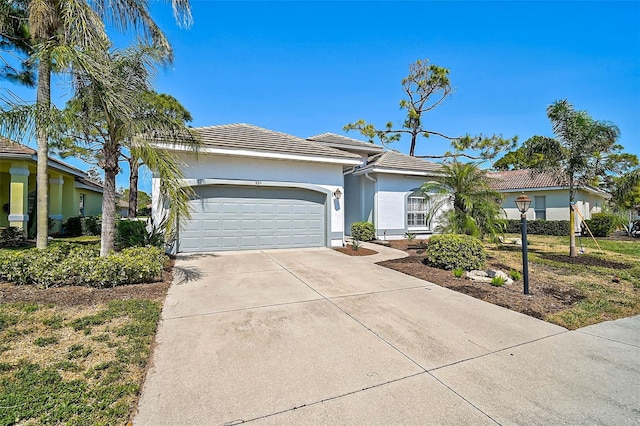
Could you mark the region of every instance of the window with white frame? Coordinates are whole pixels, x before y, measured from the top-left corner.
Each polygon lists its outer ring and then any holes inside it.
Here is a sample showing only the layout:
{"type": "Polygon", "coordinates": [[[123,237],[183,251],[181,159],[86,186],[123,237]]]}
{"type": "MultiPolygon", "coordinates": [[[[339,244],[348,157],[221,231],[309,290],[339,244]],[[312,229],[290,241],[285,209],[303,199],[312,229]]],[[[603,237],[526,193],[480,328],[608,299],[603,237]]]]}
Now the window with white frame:
{"type": "Polygon", "coordinates": [[[428,208],[429,203],[427,198],[420,192],[416,192],[409,195],[407,199],[407,228],[428,228],[427,220],[428,208]]]}

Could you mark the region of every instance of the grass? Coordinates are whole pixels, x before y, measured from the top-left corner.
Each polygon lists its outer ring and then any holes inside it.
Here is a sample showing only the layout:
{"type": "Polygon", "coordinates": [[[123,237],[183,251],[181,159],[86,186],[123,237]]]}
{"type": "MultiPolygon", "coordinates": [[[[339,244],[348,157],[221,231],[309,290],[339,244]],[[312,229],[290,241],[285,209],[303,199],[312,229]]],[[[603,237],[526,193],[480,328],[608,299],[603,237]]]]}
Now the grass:
{"type": "MultiPolygon", "coordinates": [[[[570,285],[586,297],[580,301],[564,310],[548,316],[544,319],[570,329],[574,329],[604,321],[640,314],[640,241],[622,241],[597,238],[600,250],[591,238],[577,239],[578,248],[584,247],[585,255],[633,266],[627,269],[572,264],[544,257],[551,255],[569,255],[569,237],[561,237],[530,235],[529,240],[529,268],[531,276],[546,274],[548,279],[570,285]]],[[[501,249],[494,246],[488,246],[489,255],[500,258],[502,262],[513,267],[521,267],[521,252],[508,247],[501,249]]]]}
{"type": "Polygon", "coordinates": [[[153,337],[160,314],[160,303],[146,300],[111,301],[101,306],[88,308],[67,308],[29,303],[0,303],[0,351],[0,425],[29,424],[117,425],[126,424],[139,393],[153,337]]]}

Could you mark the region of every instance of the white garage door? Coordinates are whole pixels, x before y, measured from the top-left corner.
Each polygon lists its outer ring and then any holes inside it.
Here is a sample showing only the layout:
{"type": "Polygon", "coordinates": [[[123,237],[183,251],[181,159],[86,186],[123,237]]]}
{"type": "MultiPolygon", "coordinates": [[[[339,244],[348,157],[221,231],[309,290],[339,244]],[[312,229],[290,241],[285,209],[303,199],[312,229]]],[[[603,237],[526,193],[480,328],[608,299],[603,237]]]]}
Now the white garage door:
{"type": "Polygon", "coordinates": [[[325,247],[325,208],[326,194],[297,188],[251,187],[217,185],[194,188],[197,197],[190,202],[192,209],[192,219],[180,230],[178,252],[196,252],[230,250],[302,247],[325,247]]]}

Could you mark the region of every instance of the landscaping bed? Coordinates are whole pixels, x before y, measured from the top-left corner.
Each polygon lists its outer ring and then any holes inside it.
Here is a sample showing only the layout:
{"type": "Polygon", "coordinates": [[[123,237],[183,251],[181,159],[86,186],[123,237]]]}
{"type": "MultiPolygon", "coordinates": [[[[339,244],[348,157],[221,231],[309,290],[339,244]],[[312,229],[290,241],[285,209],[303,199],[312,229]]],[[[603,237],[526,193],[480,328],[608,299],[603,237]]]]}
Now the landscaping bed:
{"type": "MultiPolygon", "coordinates": [[[[600,252],[590,247],[586,248],[587,253],[574,258],[567,256],[568,247],[561,237],[530,237],[529,256],[529,296],[523,294],[523,283],[521,279],[510,285],[498,287],[464,278],[456,278],[452,271],[429,267],[423,263],[424,249],[417,241],[398,240],[390,242],[390,246],[408,253],[410,257],[378,263],[381,265],[500,306],[572,329],[608,320],[640,314],[640,245],[639,241],[613,242],[600,252]]],[[[522,271],[521,247],[487,245],[487,269],[498,269],[508,273],[512,269],[522,271]]],[[[606,241],[598,240],[601,245],[607,246],[606,241]]]]}
{"type": "Polygon", "coordinates": [[[0,282],[0,407],[0,424],[126,424],[130,421],[143,383],[157,325],[167,290],[172,280],[172,261],[164,266],[156,282],[106,287],[102,284],[97,285],[49,286],[26,284],[20,285],[0,282]]]}

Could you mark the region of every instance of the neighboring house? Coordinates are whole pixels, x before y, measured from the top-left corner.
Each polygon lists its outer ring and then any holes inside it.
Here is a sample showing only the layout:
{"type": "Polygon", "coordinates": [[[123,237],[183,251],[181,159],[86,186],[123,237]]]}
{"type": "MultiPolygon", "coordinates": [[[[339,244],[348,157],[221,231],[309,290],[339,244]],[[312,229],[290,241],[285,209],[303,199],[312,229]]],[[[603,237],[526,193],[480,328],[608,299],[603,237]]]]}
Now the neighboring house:
{"type": "MultiPolygon", "coordinates": [[[[515,205],[515,199],[524,192],[533,201],[527,214],[527,220],[569,220],[569,187],[561,184],[558,180],[548,173],[533,173],[528,170],[519,170],[496,172],[489,172],[488,176],[494,179],[492,187],[505,195],[503,208],[509,219],[520,219],[520,213],[515,205]]],[[[577,209],[584,219],[590,219],[593,213],[599,213],[610,197],[609,194],[597,188],[583,186],[576,189],[575,200],[577,209]]],[[[580,231],[581,220],[580,216],[576,214],[576,231],[580,231]]]]}
{"type": "MultiPolygon", "coordinates": [[[[35,222],[37,152],[33,149],[5,138],[0,137],[0,207],[0,227],[13,226],[28,229],[30,223],[35,222]]],[[[59,232],[62,223],[71,217],[96,215],[101,213],[102,194],[103,188],[89,179],[86,173],[61,161],[51,158],[48,160],[49,176],[49,217],[52,221],[51,233],[59,232]]]]}
{"type": "MultiPolygon", "coordinates": [[[[185,184],[193,187],[196,197],[191,201],[192,217],[179,228],[175,251],[182,252],[304,247],[334,247],[343,245],[345,233],[349,233],[351,222],[367,219],[375,224],[379,237],[400,238],[407,230],[430,231],[426,218],[428,203],[416,192],[424,181],[437,174],[437,165],[395,153],[385,153],[379,146],[331,134],[324,134],[305,139],[246,124],[232,124],[197,128],[201,144],[196,154],[175,143],[158,140],[158,145],[171,150],[184,165],[185,184]]],[[[155,220],[161,220],[170,206],[158,206],[160,178],[154,175],[152,187],[153,213],[155,220]]]]}

